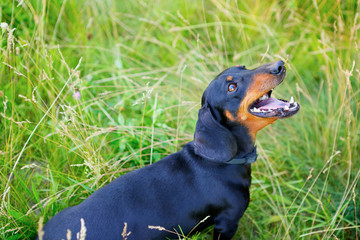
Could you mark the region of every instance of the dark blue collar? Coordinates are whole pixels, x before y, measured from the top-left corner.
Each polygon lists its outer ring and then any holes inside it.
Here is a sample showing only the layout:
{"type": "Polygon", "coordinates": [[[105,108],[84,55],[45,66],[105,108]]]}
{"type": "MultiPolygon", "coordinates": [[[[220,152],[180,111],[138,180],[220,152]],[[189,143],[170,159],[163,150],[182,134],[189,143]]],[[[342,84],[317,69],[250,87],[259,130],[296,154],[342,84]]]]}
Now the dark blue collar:
{"type": "Polygon", "coordinates": [[[253,152],[252,150],[252,152],[245,155],[241,157],[237,157],[237,156],[225,163],[230,164],[250,164],[255,162],[257,158],[256,147],[255,145],[253,152]]]}

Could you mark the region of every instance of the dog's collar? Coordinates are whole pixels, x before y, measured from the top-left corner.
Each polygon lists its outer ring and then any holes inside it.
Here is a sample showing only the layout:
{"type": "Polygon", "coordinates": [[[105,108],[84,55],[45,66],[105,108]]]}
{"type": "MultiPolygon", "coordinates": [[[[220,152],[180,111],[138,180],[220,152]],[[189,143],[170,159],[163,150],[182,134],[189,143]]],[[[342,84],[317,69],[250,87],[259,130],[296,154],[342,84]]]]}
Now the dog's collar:
{"type": "Polygon", "coordinates": [[[252,152],[245,155],[241,157],[235,157],[227,162],[227,164],[250,164],[255,162],[257,158],[256,146],[255,146],[253,151],[252,152]]]}

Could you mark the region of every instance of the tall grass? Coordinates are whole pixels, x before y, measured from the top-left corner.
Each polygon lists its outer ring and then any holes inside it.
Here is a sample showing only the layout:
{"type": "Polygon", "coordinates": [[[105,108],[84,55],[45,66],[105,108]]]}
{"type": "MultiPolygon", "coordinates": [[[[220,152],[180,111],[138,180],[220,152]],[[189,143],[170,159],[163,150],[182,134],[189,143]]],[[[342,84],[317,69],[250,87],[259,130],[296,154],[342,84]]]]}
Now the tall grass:
{"type": "MultiPolygon", "coordinates": [[[[0,236],[4,239],[30,239],[35,236],[40,218],[45,222],[62,209],[79,203],[93,192],[126,172],[157,161],[170,153],[179,150],[184,143],[192,139],[202,92],[210,81],[223,69],[238,64],[244,64],[249,68],[278,59],[285,59],[288,69],[286,81],[273,92],[276,97],[288,99],[292,94],[301,106],[300,112],[291,119],[278,121],[260,132],[257,138],[259,157],[253,168],[250,206],[240,221],[236,239],[359,239],[360,232],[359,185],[360,169],[359,148],[360,70],[359,34],[360,28],[359,1],[272,1],[227,1],[223,0],[201,1],[140,1],[31,0],[19,1],[0,2],[0,17],[2,24],[0,64],[0,132],[0,180],[0,236]]],[[[191,239],[210,239],[210,230],[191,239]]]]}

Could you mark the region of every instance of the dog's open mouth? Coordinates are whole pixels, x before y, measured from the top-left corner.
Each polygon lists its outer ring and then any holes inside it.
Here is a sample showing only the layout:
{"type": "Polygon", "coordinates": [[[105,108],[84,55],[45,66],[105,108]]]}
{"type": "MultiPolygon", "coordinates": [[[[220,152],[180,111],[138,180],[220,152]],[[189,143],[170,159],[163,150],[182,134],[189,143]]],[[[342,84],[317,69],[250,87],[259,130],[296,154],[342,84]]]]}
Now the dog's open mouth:
{"type": "Polygon", "coordinates": [[[256,100],[250,105],[249,110],[250,113],[256,116],[265,118],[269,117],[273,117],[282,118],[289,117],[297,113],[300,108],[300,105],[296,102],[294,100],[292,96],[289,101],[283,100],[281,99],[271,98],[272,89],[270,91],[266,93],[262,96],[256,100]]]}

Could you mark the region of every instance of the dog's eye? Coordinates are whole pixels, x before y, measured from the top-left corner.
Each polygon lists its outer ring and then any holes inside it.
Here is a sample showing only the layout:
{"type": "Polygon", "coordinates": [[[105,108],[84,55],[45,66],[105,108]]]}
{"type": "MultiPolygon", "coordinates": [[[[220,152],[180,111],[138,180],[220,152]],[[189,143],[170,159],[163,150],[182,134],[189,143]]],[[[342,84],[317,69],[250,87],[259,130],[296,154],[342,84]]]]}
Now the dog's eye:
{"type": "Polygon", "coordinates": [[[236,90],[237,86],[235,83],[232,83],[228,85],[228,91],[231,92],[232,92],[236,90]]]}

